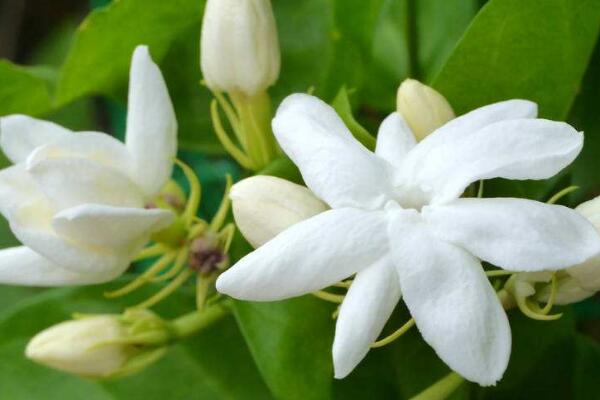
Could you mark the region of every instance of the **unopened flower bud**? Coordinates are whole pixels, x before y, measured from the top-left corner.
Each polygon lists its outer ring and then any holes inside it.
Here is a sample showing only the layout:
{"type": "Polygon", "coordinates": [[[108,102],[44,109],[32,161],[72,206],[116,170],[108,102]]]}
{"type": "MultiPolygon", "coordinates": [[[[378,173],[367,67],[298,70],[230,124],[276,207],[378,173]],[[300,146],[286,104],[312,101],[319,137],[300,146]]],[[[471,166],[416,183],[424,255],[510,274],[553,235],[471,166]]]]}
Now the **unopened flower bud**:
{"type": "Polygon", "coordinates": [[[432,88],[417,81],[412,79],[406,79],[400,86],[397,93],[397,110],[404,118],[410,127],[418,142],[447,122],[455,117],[455,115],[452,108],[444,96],[432,88]]]}
{"type": "Polygon", "coordinates": [[[51,327],[36,335],[29,343],[26,349],[26,356],[35,361],[53,368],[85,377],[96,378],[103,378],[111,375],[122,368],[125,364],[136,352],[134,346],[117,342],[125,335],[125,330],[117,317],[105,315],[68,321],[51,327]]]}
{"type": "Polygon", "coordinates": [[[213,90],[231,92],[241,91],[248,96],[253,96],[259,92],[263,91],[277,80],[280,67],[280,53],[275,20],[271,6],[270,0],[208,0],[205,8],[201,38],[201,68],[207,86],[213,90]]]}
{"type": "MultiPolygon", "coordinates": [[[[569,268],[566,270],[568,274],[574,278],[583,289],[593,292],[600,290],[600,254],[583,263],[569,268]]],[[[595,226],[600,235],[600,196],[592,200],[580,204],[575,210],[585,217],[595,226]]]]}
{"type": "Polygon", "coordinates": [[[235,221],[242,234],[254,247],[258,247],[265,243],[287,228],[324,211],[328,209],[327,205],[320,200],[306,187],[276,177],[259,175],[242,180],[233,186],[230,195],[235,221]]]}

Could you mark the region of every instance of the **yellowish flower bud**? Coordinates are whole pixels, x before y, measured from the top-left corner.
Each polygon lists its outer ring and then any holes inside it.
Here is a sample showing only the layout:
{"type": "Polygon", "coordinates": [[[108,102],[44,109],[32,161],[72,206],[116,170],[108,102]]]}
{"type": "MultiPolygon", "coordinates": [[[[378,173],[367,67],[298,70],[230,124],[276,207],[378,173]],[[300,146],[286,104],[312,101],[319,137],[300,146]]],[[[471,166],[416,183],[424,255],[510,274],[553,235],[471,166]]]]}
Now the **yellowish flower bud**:
{"type": "Polygon", "coordinates": [[[204,78],[208,87],[216,91],[236,92],[240,91],[249,96],[254,96],[274,83],[278,78],[280,66],[280,53],[276,25],[270,0],[208,0],[205,9],[201,38],[201,67],[204,78]]]}
{"type": "Polygon", "coordinates": [[[303,186],[276,177],[259,175],[242,180],[232,187],[230,195],[234,217],[237,225],[243,235],[253,247],[259,247],[287,228],[324,211],[328,209],[327,205],[313,195],[310,190],[303,186]]]}
{"type": "Polygon", "coordinates": [[[85,377],[96,378],[102,378],[107,377],[121,369],[135,352],[134,346],[114,342],[125,335],[125,331],[118,319],[112,316],[98,316],[88,318],[67,321],[51,327],[36,335],[29,343],[26,349],[26,356],[35,361],[53,368],[85,377]]]}
{"type": "Polygon", "coordinates": [[[400,86],[397,93],[397,110],[404,118],[410,127],[418,142],[456,116],[447,100],[438,92],[432,88],[413,79],[406,79],[400,86]]]}
{"type": "MultiPolygon", "coordinates": [[[[600,290],[600,254],[579,265],[568,268],[567,273],[574,278],[583,289],[594,292],[600,290]]],[[[595,226],[600,235],[600,196],[592,200],[580,204],[575,210],[588,219],[595,226]]]]}

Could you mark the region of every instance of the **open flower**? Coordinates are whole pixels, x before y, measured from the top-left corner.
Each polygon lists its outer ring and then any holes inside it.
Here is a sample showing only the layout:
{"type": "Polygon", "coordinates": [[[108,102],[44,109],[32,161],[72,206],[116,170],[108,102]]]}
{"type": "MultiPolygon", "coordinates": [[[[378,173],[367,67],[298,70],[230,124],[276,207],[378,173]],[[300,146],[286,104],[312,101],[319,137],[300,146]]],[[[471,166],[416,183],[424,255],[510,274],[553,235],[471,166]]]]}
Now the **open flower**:
{"type": "Polygon", "coordinates": [[[282,148],[300,169],[307,186],[332,209],[290,227],[242,259],[218,278],[217,285],[219,291],[241,299],[267,301],[283,299],[319,290],[352,275],[356,275],[340,309],[333,348],[335,374],[338,379],[349,374],[366,354],[402,295],[424,339],[450,367],[466,378],[484,385],[492,384],[501,378],[509,360],[511,337],[507,317],[479,262],[485,260],[509,270],[526,271],[561,269],[584,261],[600,251],[600,241],[592,225],[577,213],[565,207],[512,198],[458,198],[469,184],[478,180],[499,177],[511,179],[544,179],[552,176],[573,161],[582,148],[582,135],[565,123],[536,119],[537,106],[529,101],[511,100],[480,108],[447,123],[417,144],[410,129],[397,112],[388,117],[380,127],[375,155],[357,142],[331,107],[312,96],[296,94],[283,101],[273,122],[274,132],[282,148]]]}
{"type": "Polygon", "coordinates": [[[128,266],[132,257],[145,245],[152,233],[169,225],[173,220],[173,213],[167,210],[146,208],[170,178],[176,149],[176,135],[177,125],[173,109],[163,77],[151,59],[147,47],[139,45],[133,54],[130,78],[126,144],[122,143],[106,134],[95,132],[74,133],[55,124],[21,115],[8,116],[0,120],[0,144],[5,154],[15,165],[0,171],[0,211],[8,220],[13,233],[25,246],[0,251],[0,282],[43,286],[96,283],[110,280],[121,274],[128,266]]]}

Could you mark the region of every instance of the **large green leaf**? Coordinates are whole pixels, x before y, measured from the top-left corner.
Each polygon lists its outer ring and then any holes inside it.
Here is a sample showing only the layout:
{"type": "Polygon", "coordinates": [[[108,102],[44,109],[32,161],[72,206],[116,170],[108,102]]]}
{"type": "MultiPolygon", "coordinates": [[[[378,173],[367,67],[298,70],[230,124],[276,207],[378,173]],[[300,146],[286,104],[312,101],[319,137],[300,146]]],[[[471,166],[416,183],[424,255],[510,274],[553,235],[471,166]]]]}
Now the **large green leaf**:
{"type": "MultiPolygon", "coordinates": [[[[103,287],[49,290],[22,300],[0,312],[0,356],[3,361],[0,365],[0,398],[13,400],[42,398],[47,399],[139,399],[149,400],[172,399],[181,400],[194,398],[213,399],[270,399],[269,392],[262,382],[233,319],[229,317],[212,326],[201,334],[174,347],[167,357],[138,375],[110,382],[96,382],[84,380],[39,366],[25,359],[23,355],[24,346],[29,338],[41,329],[69,318],[73,312],[117,312],[124,306],[150,293],[138,293],[135,299],[111,301],[102,298],[103,287]]],[[[193,297],[183,291],[171,297],[157,308],[161,313],[172,317],[190,310],[193,305],[193,297]]]]}
{"type": "Polygon", "coordinates": [[[303,399],[301,400],[328,399],[331,395],[332,372],[331,349],[333,334],[332,307],[320,300],[308,296],[290,300],[272,303],[234,302],[235,316],[263,378],[277,399],[287,400],[303,399]]]}
{"type": "Polygon", "coordinates": [[[538,102],[542,116],[553,119],[564,119],[577,92],[600,28],[600,2],[580,0],[491,0],[480,11],[433,83],[449,100],[458,113],[463,113],[474,108],[497,101],[512,98],[525,98],[538,102]]]}
{"type": "Polygon", "coordinates": [[[586,138],[582,152],[571,168],[573,184],[578,185],[581,189],[572,196],[574,200],[573,205],[600,195],[600,181],[599,177],[600,165],[600,117],[598,119],[600,99],[600,42],[596,47],[595,52],[581,87],[581,92],[574,105],[570,121],[578,130],[582,130],[586,138]]]}
{"type": "Polygon", "coordinates": [[[133,50],[138,44],[146,44],[150,46],[151,52],[157,61],[162,59],[174,39],[188,27],[201,19],[202,0],[174,0],[170,1],[154,0],[128,0],[126,1],[115,1],[106,7],[93,11],[80,25],[67,58],[61,70],[56,98],[59,104],[64,104],[78,97],[91,93],[110,93],[123,87],[126,79],[133,50]]]}
{"type": "Polygon", "coordinates": [[[21,113],[31,115],[38,115],[47,112],[51,107],[51,101],[49,83],[45,78],[48,71],[52,75],[52,70],[41,70],[18,66],[6,60],[0,60],[0,116],[15,113],[21,113]]]}

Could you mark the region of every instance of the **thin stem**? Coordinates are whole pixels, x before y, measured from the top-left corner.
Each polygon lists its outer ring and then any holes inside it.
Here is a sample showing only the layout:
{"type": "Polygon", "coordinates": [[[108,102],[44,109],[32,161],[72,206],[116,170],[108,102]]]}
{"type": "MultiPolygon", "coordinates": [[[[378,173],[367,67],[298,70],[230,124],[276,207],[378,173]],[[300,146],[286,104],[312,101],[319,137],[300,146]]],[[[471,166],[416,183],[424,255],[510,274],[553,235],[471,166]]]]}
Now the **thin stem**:
{"type": "Polygon", "coordinates": [[[447,398],[458,389],[465,379],[453,371],[417,395],[411,398],[410,400],[443,400],[447,398]]]}
{"type": "Polygon", "coordinates": [[[253,164],[250,157],[237,147],[230,138],[223,127],[218,114],[218,105],[216,100],[212,100],[210,109],[214,130],[218,138],[223,146],[232,157],[245,169],[252,170],[253,164]]]}
{"type": "Polygon", "coordinates": [[[335,303],[342,303],[344,299],[345,296],[341,295],[338,295],[326,292],[321,290],[322,291],[318,291],[311,293],[315,296],[323,300],[335,303]]]}
{"type": "Polygon", "coordinates": [[[202,311],[205,307],[207,295],[209,291],[211,284],[215,282],[218,275],[214,273],[207,276],[202,274],[197,274],[196,293],[196,303],[198,311],[202,311]]]}
{"type": "Polygon", "coordinates": [[[484,180],[480,180],[477,194],[477,198],[481,198],[483,197],[484,185],[484,180]]]}
{"type": "Polygon", "coordinates": [[[399,338],[414,326],[415,326],[415,322],[413,318],[406,322],[406,323],[393,333],[386,337],[382,339],[371,344],[371,348],[379,348],[391,343],[399,338]]]}
{"type": "Polygon", "coordinates": [[[517,296],[516,299],[517,305],[522,313],[528,317],[535,320],[547,321],[556,320],[562,317],[562,313],[559,314],[547,315],[542,314],[533,310],[532,306],[527,298],[517,296]]]}
{"type": "Polygon", "coordinates": [[[160,255],[169,250],[167,247],[160,243],[156,243],[141,250],[132,261],[133,262],[139,261],[160,255]]]}
{"type": "Polygon", "coordinates": [[[547,202],[549,204],[554,204],[562,198],[567,195],[579,189],[579,187],[574,185],[566,188],[560,191],[551,197],[547,202]]]}
{"type": "Polygon", "coordinates": [[[190,194],[184,210],[182,216],[183,219],[188,227],[192,224],[193,220],[196,216],[200,204],[201,198],[201,186],[199,181],[196,175],[192,169],[187,165],[179,160],[175,160],[176,164],[181,168],[185,176],[189,183],[190,187],[190,194]]]}
{"type": "Polygon", "coordinates": [[[219,231],[223,224],[227,216],[230,207],[230,203],[229,194],[232,184],[232,179],[229,173],[226,177],[226,185],[224,193],[223,198],[218,209],[209,226],[212,231],[215,232],[219,231]]]}
{"type": "Polygon", "coordinates": [[[235,231],[235,224],[231,223],[228,223],[219,233],[219,239],[221,242],[221,247],[226,254],[229,250],[232,243],[235,231]]]}
{"type": "Polygon", "coordinates": [[[152,279],[153,282],[162,282],[170,279],[176,276],[185,266],[189,252],[188,246],[181,249],[176,258],[173,267],[163,274],[152,279]]]}
{"type": "Polygon", "coordinates": [[[552,274],[551,287],[551,291],[546,305],[539,311],[543,314],[548,314],[551,310],[554,305],[557,293],[557,281],[556,274],[552,274]]]}
{"type": "Polygon", "coordinates": [[[185,269],[174,279],[167,285],[157,293],[153,296],[142,302],[130,308],[134,309],[149,308],[155,305],[167,297],[180,287],[184,283],[188,280],[193,273],[193,271],[189,269],[185,269]]]}
{"type": "Polygon", "coordinates": [[[514,272],[502,270],[490,270],[492,271],[487,271],[485,272],[488,277],[493,277],[510,275],[514,274],[514,272]]]}
{"type": "Polygon", "coordinates": [[[112,298],[120,297],[130,293],[150,282],[152,278],[153,278],[170,264],[176,256],[176,251],[172,251],[165,254],[154,263],[154,264],[138,277],[134,280],[121,288],[114,291],[105,292],[105,297],[112,298]]]}
{"type": "Polygon", "coordinates": [[[171,322],[171,329],[177,339],[185,338],[193,335],[212,325],[230,313],[230,309],[221,304],[215,304],[200,311],[195,311],[178,318],[171,322]]]}
{"type": "Polygon", "coordinates": [[[231,104],[221,92],[216,92],[216,90],[213,94],[217,100],[219,104],[224,111],[226,116],[237,139],[243,149],[247,149],[247,144],[241,130],[241,126],[238,114],[234,110],[234,108],[231,104]]]}

